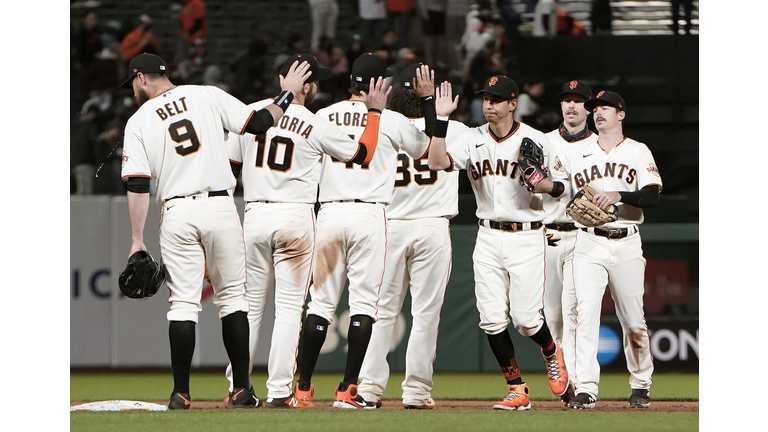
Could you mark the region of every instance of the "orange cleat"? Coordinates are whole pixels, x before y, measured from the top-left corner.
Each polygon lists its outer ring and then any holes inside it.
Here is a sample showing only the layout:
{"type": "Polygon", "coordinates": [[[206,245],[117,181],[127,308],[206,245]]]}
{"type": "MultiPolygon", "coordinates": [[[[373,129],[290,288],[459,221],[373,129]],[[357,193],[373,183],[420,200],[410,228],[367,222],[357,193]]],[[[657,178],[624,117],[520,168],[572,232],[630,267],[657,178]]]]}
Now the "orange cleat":
{"type": "Polygon", "coordinates": [[[496,403],[493,407],[493,409],[511,410],[528,410],[532,407],[529,398],[529,387],[524,383],[517,385],[508,385],[508,394],[503,401],[496,403]]]}
{"type": "Polygon", "coordinates": [[[557,396],[563,395],[568,389],[569,380],[564,361],[562,351],[558,343],[556,346],[556,352],[550,356],[544,356],[545,364],[547,370],[549,385],[552,393],[557,396]]]}

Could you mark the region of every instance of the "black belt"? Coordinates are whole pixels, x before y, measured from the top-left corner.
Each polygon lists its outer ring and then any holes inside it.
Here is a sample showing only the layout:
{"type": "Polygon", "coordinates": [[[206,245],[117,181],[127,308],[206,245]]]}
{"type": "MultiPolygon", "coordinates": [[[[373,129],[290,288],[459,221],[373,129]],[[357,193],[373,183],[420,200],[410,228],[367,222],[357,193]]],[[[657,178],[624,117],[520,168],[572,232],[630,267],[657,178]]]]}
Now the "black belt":
{"type": "Polygon", "coordinates": [[[577,228],[574,223],[554,223],[545,225],[546,229],[556,230],[561,232],[565,232],[572,231],[576,230],[577,228]]]}
{"type": "Polygon", "coordinates": [[[376,204],[386,204],[384,203],[380,203],[363,201],[358,199],[353,199],[355,200],[334,200],[330,201],[322,202],[319,204],[338,203],[357,203],[376,204]]]}
{"type": "MultiPolygon", "coordinates": [[[[227,191],[225,190],[222,190],[218,191],[212,191],[208,192],[208,196],[210,197],[215,196],[227,196],[229,195],[227,191]]],[[[184,196],[176,196],[165,200],[165,202],[167,202],[174,199],[183,198],[187,198],[184,196]]],[[[192,194],[191,196],[198,195],[196,194],[192,194]]]]}
{"type": "MultiPolygon", "coordinates": [[[[637,228],[635,227],[628,228],[610,229],[610,230],[598,228],[593,228],[593,233],[596,235],[605,237],[609,239],[619,239],[624,238],[637,232],[637,228]]],[[[589,232],[589,229],[585,228],[581,228],[584,232],[589,232]]]]}
{"type": "Polygon", "coordinates": [[[530,222],[526,223],[516,222],[501,222],[479,219],[479,226],[485,226],[485,222],[488,222],[488,227],[492,229],[500,230],[505,231],[510,231],[514,232],[526,230],[537,230],[543,226],[542,222],[530,222]],[[531,227],[526,229],[525,224],[529,224],[531,227]]]}
{"type": "Polygon", "coordinates": [[[281,203],[281,202],[272,201],[264,200],[256,200],[252,201],[246,201],[247,205],[249,203],[262,203],[266,204],[281,203]]]}

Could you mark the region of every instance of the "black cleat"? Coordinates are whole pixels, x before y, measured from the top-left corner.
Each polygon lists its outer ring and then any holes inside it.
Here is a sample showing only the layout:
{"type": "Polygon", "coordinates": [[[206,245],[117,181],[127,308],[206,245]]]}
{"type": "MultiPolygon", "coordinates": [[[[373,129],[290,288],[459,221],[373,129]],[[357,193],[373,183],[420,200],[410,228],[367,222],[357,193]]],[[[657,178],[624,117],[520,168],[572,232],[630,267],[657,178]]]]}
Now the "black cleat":
{"type": "Polygon", "coordinates": [[[579,393],[568,403],[568,407],[575,409],[594,409],[596,400],[587,393],[579,393]]]}
{"type": "Polygon", "coordinates": [[[632,389],[631,395],[629,399],[629,406],[632,408],[648,408],[650,404],[651,400],[649,394],[649,389],[632,389]]]}
{"type": "Polygon", "coordinates": [[[236,409],[245,409],[262,408],[262,401],[249,390],[245,388],[234,388],[232,392],[230,392],[225,400],[227,408],[236,409]]]}
{"type": "Polygon", "coordinates": [[[191,405],[191,398],[189,393],[174,392],[171,396],[169,401],[167,405],[167,410],[186,410],[190,409],[191,405]]]}

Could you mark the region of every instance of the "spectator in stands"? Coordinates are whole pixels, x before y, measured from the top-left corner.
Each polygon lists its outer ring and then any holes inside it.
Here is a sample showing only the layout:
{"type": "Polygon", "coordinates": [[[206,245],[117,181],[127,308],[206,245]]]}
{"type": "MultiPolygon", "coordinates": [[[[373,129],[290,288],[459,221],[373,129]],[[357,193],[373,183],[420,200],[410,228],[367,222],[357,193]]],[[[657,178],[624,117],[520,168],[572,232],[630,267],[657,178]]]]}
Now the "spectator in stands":
{"type": "Polygon", "coordinates": [[[536,5],[534,11],[533,30],[532,35],[536,37],[546,37],[553,38],[557,33],[557,17],[555,0],[539,0],[536,5]]]}
{"type": "Polygon", "coordinates": [[[113,195],[124,194],[126,190],[121,178],[122,147],[118,145],[122,136],[124,122],[117,118],[114,118],[106,123],[103,131],[96,138],[94,142],[95,156],[97,164],[102,167],[98,171],[98,176],[94,180],[94,193],[99,194],[109,194],[113,195]]]}
{"type": "MultiPolygon", "coordinates": [[[[243,102],[247,104],[253,103],[266,97],[266,87],[272,80],[274,76],[273,72],[266,60],[269,47],[261,32],[255,31],[251,37],[246,51],[236,56],[229,66],[231,74],[231,94],[243,102]]],[[[291,35],[292,38],[298,35],[291,35]]],[[[299,34],[298,39],[302,39],[299,34]]]]}
{"type": "Polygon", "coordinates": [[[270,79],[274,79],[281,69],[286,60],[293,55],[301,53],[307,52],[306,45],[302,35],[298,33],[291,33],[287,38],[285,50],[279,54],[275,58],[273,63],[272,72],[270,79]]]}
{"type": "Polygon", "coordinates": [[[205,69],[203,73],[202,81],[202,85],[214,86],[219,88],[223,90],[228,93],[230,93],[230,89],[227,78],[223,69],[219,65],[213,64],[209,64],[205,69]]]}
{"type": "Polygon", "coordinates": [[[181,37],[179,41],[178,56],[178,63],[184,59],[189,59],[196,72],[201,73],[203,69],[205,50],[205,44],[207,36],[208,26],[208,18],[206,4],[201,0],[182,0],[182,5],[179,11],[178,15],[181,37]]]}
{"type": "Polygon", "coordinates": [[[674,35],[680,34],[679,33],[680,6],[682,5],[684,10],[683,18],[685,22],[685,26],[684,28],[685,34],[690,34],[693,5],[693,0],[671,0],[672,23],[671,27],[674,35]]]}
{"type": "Polygon", "coordinates": [[[481,32],[479,29],[484,26],[484,19],[486,22],[493,12],[493,8],[490,0],[478,0],[470,6],[470,9],[465,18],[465,28],[459,44],[463,47],[466,43],[466,41],[474,35],[481,32]]]}
{"type": "Polygon", "coordinates": [[[362,39],[362,47],[365,52],[372,52],[377,48],[385,27],[386,13],[386,5],[385,0],[359,0],[358,5],[359,33],[362,39]]]}
{"type": "Polygon", "coordinates": [[[446,30],[446,22],[447,0],[418,0],[418,8],[422,21],[422,32],[424,36],[426,64],[430,65],[434,70],[447,70],[447,64],[440,59],[443,58],[441,41],[444,37],[446,30]]]}
{"type": "Polygon", "coordinates": [[[95,141],[100,133],[100,129],[97,121],[99,114],[99,108],[95,105],[90,105],[85,114],[73,120],[70,130],[70,165],[71,173],[75,181],[76,186],[74,194],[81,195],[91,195],[94,191],[94,178],[96,169],[95,148],[95,141]]]}
{"type": "Polygon", "coordinates": [[[94,8],[86,11],[80,26],[76,31],[74,37],[74,46],[76,54],[77,70],[86,70],[96,59],[96,55],[103,50],[102,35],[102,31],[99,26],[98,21],[98,13],[94,8]]]}
{"type": "Polygon", "coordinates": [[[522,24],[522,18],[513,7],[513,0],[498,0],[497,4],[499,11],[505,30],[505,35],[508,40],[513,47],[521,35],[518,27],[522,24]]]}
{"type": "Polygon", "coordinates": [[[464,123],[472,127],[484,124],[486,120],[482,110],[483,102],[483,98],[482,94],[475,94],[475,91],[482,89],[488,77],[495,75],[508,75],[509,71],[501,50],[492,48],[490,49],[484,49],[475,55],[469,69],[468,78],[465,82],[463,94],[459,101],[468,101],[469,118],[464,123]]]}
{"type": "Polygon", "coordinates": [[[576,20],[569,14],[563,11],[556,11],[557,21],[557,34],[560,35],[573,36],[577,36],[585,34],[586,30],[583,24],[576,20]]]}
{"type": "Polygon", "coordinates": [[[612,32],[612,23],[613,17],[611,5],[609,0],[591,0],[590,12],[592,33],[595,35],[610,35],[612,32]]]}
{"type": "Polygon", "coordinates": [[[319,65],[330,69],[333,74],[330,79],[324,81],[319,93],[315,95],[315,99],[320,97],[319,101],[324,102],[329,102],[334,99],[337,95],[346,94],[349,81],[350,68],[346,54],[342,48],[337,45],[333,39],[327,36],[323,36],[317,49],[313,50],[313,54],[316,58],[319,65]]]}
{"type": "Polygon", "coordinates": [[[462,49],[464,56],[463,72],[465,77],[469,76],[471,66],[476,56],[481,52],[489,52],[493,50],[501,48],[502,42],[500,35],[504,33],[505,30],[501,21],[487,14],[477,16],[477,18],[482,24],[471,32],[464,35],[461,42],[462,49]]]}
{"type": "Polygon", "coordinates": [[[515,119],[521,122],[534,126],[538,123],[537,119],[540,112],[539,100],[544,93],[545,89],[545,84],[539,77],[532,77],[525,82],[518,98],[517,106],[514,112],[515,119]]]}
{"type": "Polygon", "coordinates": [[[312,21],[312,34],[310,43],[310,47],[313,51],[319,47],[321,36],[327,36],[333,39],[336,35],[337,24],[337,20],[339,13],[339,8],[336,0],[308,0],[312,21]]]}
{"type": "Polygon", "coordinates": [[[411,16],[413,12],[413,0],[386,0],[387,18],[387,27],[396,29],[399,36],[399,39],[397,48],[410,47],[409,38],[409,34],[411,21],[411,16]]]}
{"type": "Polygon", "coordinates": [[[388,28],[383,31],[381,39],[375,51],[375,53],[379,55],[387,61],[387,65],[391,66],[398,61],[399,41],[399,37],[397,31],[392,28],[388,28]]]}
{"type": "Polygon", "coordinates": [[[361,36],[357,34],[353,34],[351,38],[345,51],[346,56],[349,64],[352,64],[358,57],[364,53],[361,36]]]}
{"type": "Polygon", "coordinates": [[[135,56],[142,53],[160,54],[161,46],[159,41],[152,31],[152,20],[147,14],[141,14],[138,19],[138,25],[124,37],[121,44],[122,56],[127,63],[135,56]]]}

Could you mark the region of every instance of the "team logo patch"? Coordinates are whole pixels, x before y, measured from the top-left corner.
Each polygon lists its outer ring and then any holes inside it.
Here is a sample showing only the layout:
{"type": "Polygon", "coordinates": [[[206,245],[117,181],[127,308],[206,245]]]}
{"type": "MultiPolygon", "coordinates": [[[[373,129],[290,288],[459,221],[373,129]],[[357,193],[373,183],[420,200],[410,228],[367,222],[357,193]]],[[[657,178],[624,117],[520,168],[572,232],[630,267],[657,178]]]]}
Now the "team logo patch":
{"type": "Polygon", "coordinates": [[[564,172],[563,165],[560,160],[558,156],[555,157],[554,166],[554,170],[560,172],[564,172]]]}
{"type": "Polygon", "coordinates": [[[569,87],[570,89],[574,89],[578,86],[578,82],[574,80],[569,83],[569,87]]]}
{"type": "Polygon", "coordinates": [[[598,93],[596,97],[599,98],[603,96],[605,92],[606,91],[602,91],[598,93]]]}
{"type": "Polygon", "coordinates": [[[489,81],[489,86],[493,86],[494,85],[498,82],[498,78],[496,77],[491,77],[489,81]]]}
{"type": "Polygon", "coordinates": [[[121,167],[124,167],[127,163],[129,159],[129,157],[123,148],[123,150],[121,160],[121,167]]]}
{"type": "Polygon", "coordinates": [[[658,177],[660,177],[660,173],[659,173],[658,169],[654,163],[651,163],[647,169],[647,171],[653,174],[658,177]]]}
{"type": "Polygon", "coordinates": [[[134,68],[133,71],[135,74],[137,71],[137,69],[134,68]]]}

